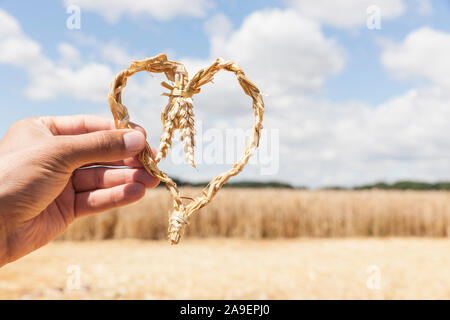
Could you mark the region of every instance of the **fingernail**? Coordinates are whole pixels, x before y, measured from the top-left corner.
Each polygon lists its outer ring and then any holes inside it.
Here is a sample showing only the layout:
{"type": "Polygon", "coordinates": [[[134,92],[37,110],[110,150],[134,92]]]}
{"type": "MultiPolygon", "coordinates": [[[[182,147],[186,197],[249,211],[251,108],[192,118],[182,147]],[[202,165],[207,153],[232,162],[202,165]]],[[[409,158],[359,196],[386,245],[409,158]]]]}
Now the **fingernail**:
{"type": "Polygon", "coordinates": [[[128,133],[124,134],[123,138],[126,150],[129,152],[136,152],[140,151],[144,148],[145,144],[145,138],[143,134],[141,132],[137,131],[133,131],[128,133]]]}

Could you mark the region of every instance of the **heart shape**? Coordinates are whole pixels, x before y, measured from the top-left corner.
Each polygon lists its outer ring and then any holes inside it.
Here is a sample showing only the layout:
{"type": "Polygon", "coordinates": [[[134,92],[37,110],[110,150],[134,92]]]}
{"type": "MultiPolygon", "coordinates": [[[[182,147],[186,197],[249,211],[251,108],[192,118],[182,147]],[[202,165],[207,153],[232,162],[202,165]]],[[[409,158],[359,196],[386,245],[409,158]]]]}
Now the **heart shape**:
{"type": "Polygon", "coordinates": [[[164,73],[166,77],[173,85],[164,82],[160,84],[172,92],[162,94],[169,97],[169,102],[162,114],[163,132],[158,153],[154,160],[151,156],[151,152],[148,143],[138,157],[148,172],[166,184],[167,189],[171,192],[173,199],[173,210],[169,214],[169,241],[172,245],[178,243],[190,216],[209,203],[216,194],[229,179],[241,172],[258,146],[264,111],[264,103],[260,91],[245,75],[241,68],[237,64],[219,58],[208,67],[197,72],[190,81],[184,65],[178,62],[168,60],[164,53],[153,57],[138,61],[132,61],[130,67],[120,72],[112,82],[108,96],[109,105],[115,121],[115,125],[117,129],[131,128],[129,122],[130,118],[126,107],[122,103],[121,93],[126,84],[129,77],[140,71],[147,71],[153,73],[164,73]],[[172,134],[175,129],[181,130],[181,138],[184,143],[184,150],[186,154],[186,160],[195,168],[194,157],[194,138],[195,134],[194,125],[192,96],[200,92],[200,88],[213,80],[215,74],[221,70],[233,72],[236,76],[245,94],[251,97],[255,120],[251,135],[247,143],[243,156],[227,171],[222,173],[215,178],[202,190],[202,194],[187,205],[183,204],[181,195],[174,181],[165,173],[158,168],[157,163],[166,156],[171,145],[172,134]]]}

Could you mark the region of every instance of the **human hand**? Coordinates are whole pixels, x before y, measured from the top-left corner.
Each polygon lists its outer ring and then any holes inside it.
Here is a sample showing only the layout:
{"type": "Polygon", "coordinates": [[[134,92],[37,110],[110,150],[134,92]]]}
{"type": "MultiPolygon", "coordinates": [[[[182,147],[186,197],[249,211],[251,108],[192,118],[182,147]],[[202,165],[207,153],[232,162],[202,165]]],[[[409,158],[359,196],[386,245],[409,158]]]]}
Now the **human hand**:
{"type": "Polygon", "coordinates": [[[112,120],[96,116],[80,115],[81,116],[40,117],[21,120],[14,124],[0,141],[0,266],[18,259],[44,245],[60,234],[77,218],[132,203],[143,197],[147,188],[155,187],[160,181],[147,173],[135,156],[145,147],[145,130],[134,125],[135,130],[116,130],[112,120]],[[129,166],[133,168],[107,168],[101,167],[78,169],[87,165],[129,166]]]}

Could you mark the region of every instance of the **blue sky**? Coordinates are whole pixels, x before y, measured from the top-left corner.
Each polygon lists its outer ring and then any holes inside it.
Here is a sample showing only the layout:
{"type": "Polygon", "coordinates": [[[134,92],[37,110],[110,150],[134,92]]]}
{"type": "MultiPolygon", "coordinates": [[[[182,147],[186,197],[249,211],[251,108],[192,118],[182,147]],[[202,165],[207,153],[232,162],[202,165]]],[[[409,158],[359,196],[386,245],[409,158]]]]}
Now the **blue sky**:
{"type": "MultiPolygon", "coordinates": [[[[137,1],[124,6],[118,1],[71,1],[81,9],[81,29],[69,30],[66,26],[68,2],[47,0],[36,2],[2,0],[0,6],[4,15],[17,22],[21,31],[13,30],[0,36],[0,47],[5,51],[0,57],[2,117],[0,121],[0,134],[4,134],[12,122],[27,116],[90,113],[109,116],[106,95],[112,75],[126,67],[129,60],[142,58],[164,52],[172,59],[178,59],[190,66],[201,66],[213,61],[217,55],[238,62],[263,92],[267,93],[266,130],[280,130],[277,155],[280,169],[273,175],[258,175],[258,165],[253,165],[242,175],[241,179],[284,180],[297,185],[319,186],[335,184],[352,185],[382,180],[417,179],[432,181],[450,179],[450,173],[446,137],[447,124],[441,120],[450,114],[447,104],[449,62],[437,60],[450,53],[450,1],[348,1],[341,6],[338,2],[305,0],[221,1],[197,0],[190,2],[191,9],[183,8],[183,1],[153,1],[161,4],[156,7],[137,1]],[[381,30],[369,30],[366,26],[367,14],[365,10],[371,3],[380,8],[381,30]],[[70,74],[77,80],[64,86],[65,76],[57,72],[70,74]],[[209,22],[219,36],[215,37],[204,28],[209,22]],[[4,45],[11,38],[18,39],[16,46],[4,45]],[[33,54],[27,45],[37,45],[40,51],[33,54]],[[45,78],[37,74],[42,71],[52,70],[45,78]],[[17,62],[13,56],[26,57],[27,61],[17,62]],[[108,51],[117,53],[115,60],[108,56],[108,51]],[[431,57],[426,48],[435,48],[431,57]],[[298,77],[289,75],[291,69],[298,77]],[[36,66],[49,64],[48,68],[36,66]],[[434,67],[441,62],[442,68],[434,67]]],[[[249,114],[239,111],[250,107],[230,77],[217,79],[217,86],[224,89],[223,99],[218,91],[199,99],[199,115],[209,120],[209,128],[231,128],[245,124],[249,114]],[[229,104],[217,102],[236,95],[229,104]],[[217,103],[217,109],[204,107],[217,103]]],[[[164,102],[159,95],[158,83],[139,75],[134,92],[147,91],[129,102],[131,110],[139,114],[145,127],[156,128],[162,106],[146,111],[139,104],[164,102]]],[[[199,166],[201,173],[168,163],[167,169],[186,179],[200,180],[212,178],[215,172],[227,166],[199,166]]]]}

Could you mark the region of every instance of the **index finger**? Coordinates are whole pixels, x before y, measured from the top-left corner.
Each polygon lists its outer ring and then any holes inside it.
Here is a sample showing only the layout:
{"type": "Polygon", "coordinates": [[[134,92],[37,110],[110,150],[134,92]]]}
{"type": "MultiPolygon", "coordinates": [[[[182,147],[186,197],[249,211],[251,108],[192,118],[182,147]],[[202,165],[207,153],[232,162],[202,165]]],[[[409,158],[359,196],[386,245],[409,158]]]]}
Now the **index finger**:
{"type": "MultiPolygon", "coordinates": [[[[90,133],[92,132],[106,130],[115,129],[114,119],[93,115],[74,115],[72,116],[62,116],[44,117],[43,120],[55,136],[56,135],[74,135],[90,133]]],[[[144,129],[138,125],[130,122],[132,128],[141,131],[146,137],[146,133],[144,129]]]]}

